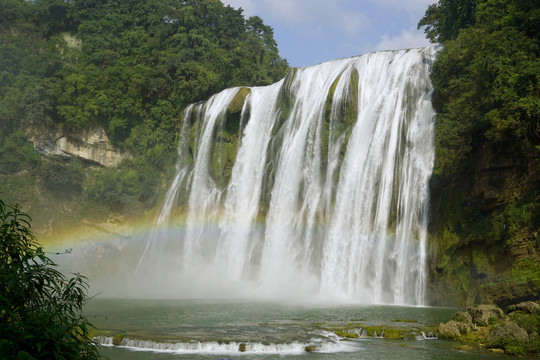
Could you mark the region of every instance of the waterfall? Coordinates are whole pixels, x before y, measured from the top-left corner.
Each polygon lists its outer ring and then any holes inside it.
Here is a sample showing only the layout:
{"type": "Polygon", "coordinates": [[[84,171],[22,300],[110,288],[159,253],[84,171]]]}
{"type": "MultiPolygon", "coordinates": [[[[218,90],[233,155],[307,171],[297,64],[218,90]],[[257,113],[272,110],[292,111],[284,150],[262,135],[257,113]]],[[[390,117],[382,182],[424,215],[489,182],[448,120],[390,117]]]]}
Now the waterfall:
{"type": "Polygon", "coordinates": [[[190,105],[184,112],[179,140],[179,158],[175,176],[137,270],[179,275],[167,285],[181,287],[188,293],[198,289],[197,296],[226,291],[236,295],[267,298],[293,297],[381,304],[424,304],[427,212],[429,203],[428,183],[434,160],[434,112],[431,105],[430,67],[437,49],[429,48],[377,52],[291,70],[283,80],[266,87],[241,87],[224,90],[203,103],[190,105]]]}

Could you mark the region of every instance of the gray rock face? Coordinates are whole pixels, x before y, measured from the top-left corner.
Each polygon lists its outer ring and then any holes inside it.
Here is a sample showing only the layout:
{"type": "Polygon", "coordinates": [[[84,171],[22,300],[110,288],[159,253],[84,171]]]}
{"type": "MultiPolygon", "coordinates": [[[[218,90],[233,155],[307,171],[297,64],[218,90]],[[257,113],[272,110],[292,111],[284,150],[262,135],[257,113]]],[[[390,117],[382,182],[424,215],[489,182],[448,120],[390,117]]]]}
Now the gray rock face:
{"type": "Polygon", "coordinates": [[[47,129],[31,124],[26,130],[26,135],[29,141],[33,142],[35,150],[45,155],[53,155],[70,157],[74,157],[106,167],[118,165],[124,159],[132,157],[129,153],[120,151],[111,144],[105,132],[102,128],[98,128],[83,130],[68,136],[56,129],[47,129]]]}
{"type": "Polygon", "coordinates": [[[495,305],[489,305],[485,304],[469,308],[468,311],[472,318],[472,322],[477,325],[484,326],[488,326],[490,317],[491,318],[501,319],[504,315],[503,311],[495,305]]]}

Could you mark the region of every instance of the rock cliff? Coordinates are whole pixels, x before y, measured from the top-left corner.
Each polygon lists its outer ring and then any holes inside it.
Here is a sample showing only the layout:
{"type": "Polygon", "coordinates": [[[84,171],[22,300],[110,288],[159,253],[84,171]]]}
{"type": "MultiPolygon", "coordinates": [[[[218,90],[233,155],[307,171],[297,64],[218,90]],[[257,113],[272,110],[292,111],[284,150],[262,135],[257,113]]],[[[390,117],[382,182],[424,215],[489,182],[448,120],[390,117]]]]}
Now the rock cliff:
{"type": "Polygon", "coordinates": [[[487,143],[480,148],[472,162],[470,170],[461,174],[460,178],[445,181],[434,175],[431,184],[432,191],[429,260],[432,299],[433,304],[468,306],[478,303],[493,303],[505,306],[516,302],[536,299],[540,294],[540,233],[539,229],[540,211],[540,195],[538,191],[540,180],[540,161],[533,156],[526,158],[515,156],[504,149],[496,148],[493,144],[487,143]]]}
{"type": "Polygon", "coordinates": [[[90,129],[86,129],[71,133],[69,135],[56,128],[39,126],[36,124],[30,124],[25,129],[25,133],[28,139],[33,143],[35,150],[44,155],[53,155],[79,158],[83,161],[91,164],[108,167],[117,165],[124,159],[131,158],[131,154],[120,150],[114,147],[109,140],[104,130],[99,127],[94,127],[90,129]]]}

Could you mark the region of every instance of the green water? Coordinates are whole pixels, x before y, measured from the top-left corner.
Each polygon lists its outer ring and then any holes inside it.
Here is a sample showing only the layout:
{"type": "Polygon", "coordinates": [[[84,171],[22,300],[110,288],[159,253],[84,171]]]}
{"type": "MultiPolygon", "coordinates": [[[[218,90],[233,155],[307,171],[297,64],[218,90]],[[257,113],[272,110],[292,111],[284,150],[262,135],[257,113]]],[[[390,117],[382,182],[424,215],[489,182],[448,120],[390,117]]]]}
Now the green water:
{"type": "Polygon", "coordinates": [[[133,342],[126,347],[104,346],[101,352],[110,359],[262,359],[266,360],[291,358],[296,359],[409,359],[413,360],[432,359],[510,359],[514,357],[494,354],[482,349],[463,351],[456,349],[457,343],[438,339],[418,340],[392,340],[372,337],[350,340],[341,339],[326,331],[322,327],[346,325],[351,323],[358,324],[382,325],[396,327],[424,327],[448,321],[455,309],[387,306],[363,306],[353,305],[331,306],[264,303],[250,303],[237,301],[92,299],[87,305],[85,314],[103,336],[118,334],[130,339],[151,340],[151,343],[133,342]],[[160,350],[156,348],[172,343],[189,344],[177,346],[172,350],[160,350]],[[310,344],[316,347],[316,352],[305,352],[304,348],[310,344]],[[237,344],[247,344],[247,352],[239,352],[237,344]]]}

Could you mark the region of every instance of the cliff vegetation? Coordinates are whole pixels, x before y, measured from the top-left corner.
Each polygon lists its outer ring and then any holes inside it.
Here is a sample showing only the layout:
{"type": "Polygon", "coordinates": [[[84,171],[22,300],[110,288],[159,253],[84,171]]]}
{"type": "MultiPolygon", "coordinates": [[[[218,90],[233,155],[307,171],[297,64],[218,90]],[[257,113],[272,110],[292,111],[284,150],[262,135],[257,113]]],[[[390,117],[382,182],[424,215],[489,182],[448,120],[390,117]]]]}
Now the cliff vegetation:
{"type": "MultiPolygon", "coordinates": [[[[115,211],[125,213],[140,213],[153,208],[157,203],[177,156],[177,138],[180,115],[187,104],[203,100],[227,87],[246,85],[265,85],[275,82],[284,76],[288,68],[287,62],[279,56],[272,29],[258,17],[245,18],[242,12],[215,0],[131,0],[119,2],[110,0],[70,1],[44,0],[8,0],[0,3],[0,197],[9,202],[19,202],[28,213],[40,208],[74,217],[83,202],[88,214],[115,211]],[[117,166],[105,167],[82,156],[62,156],[64,147],[56,150],[57,156],[44,155],[46,151],[36,152],[29,139],[49,132],[52,143],[59,141],[57,134],[66,137],[70,148],[81,142],[80,133],[105,131],[107,142],[101,147],[114,154],[127,154],[117,166]],[[52,203],[60,199],[66,204],[57,206],[52,203]]],[[[35,220],[37,229],[53,220],[39,216],[35,220]]]]}
{"type": "Polygon", "coordinates": [[[433,101],[437,113],[436,124],[436,162],[431,184],[432,204],[430,234],[430,267],[433,303],[468,305],[483,303],[496,303],[504,306],[516,302],[540,298],[540,195],[539,191],[540,171],[540,87],[539,83],[540,63],[538,57],[540,46],[540,5],[537,1],[517,0],[441,0],[429,7],[419,24],[433,42],[441,42],[444,46],[434,63],[432,78],[435,89],[433,101]]]}

